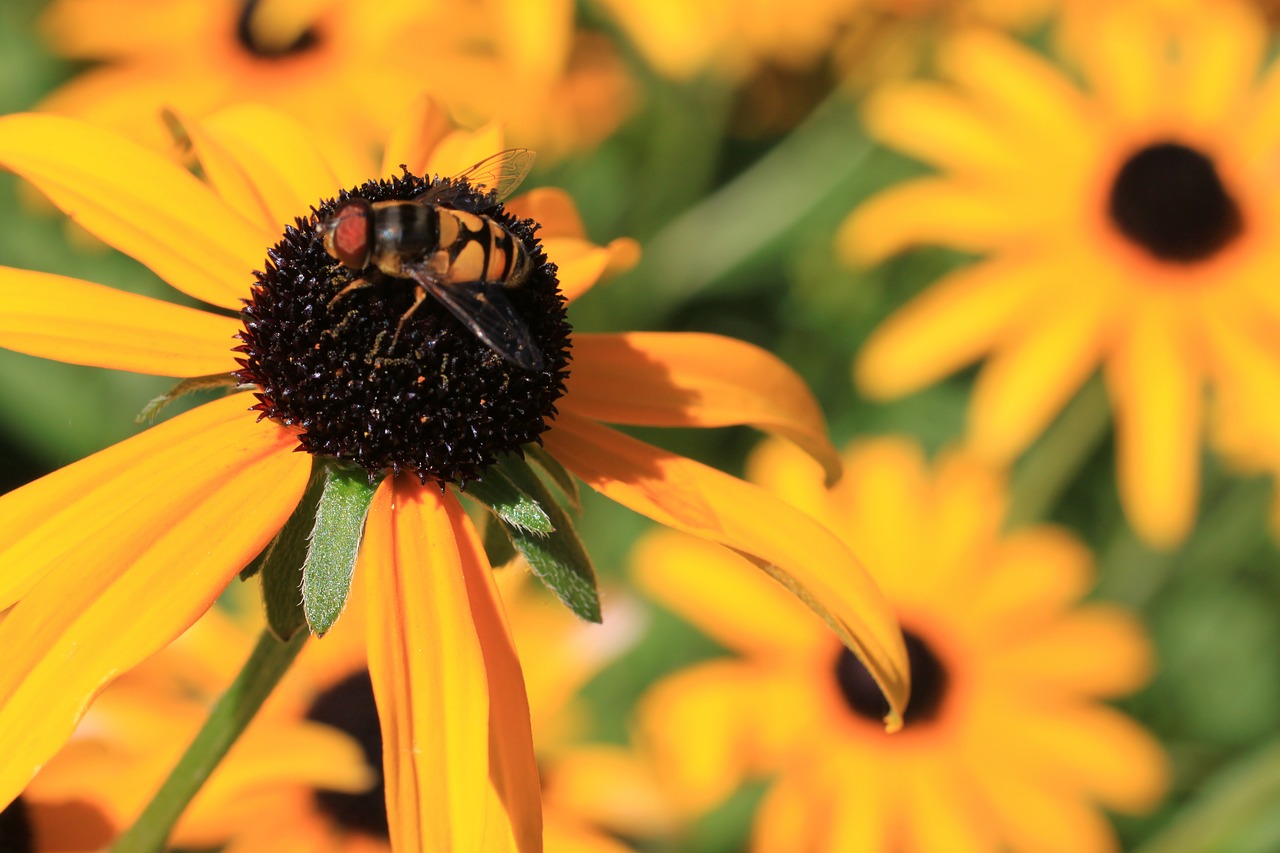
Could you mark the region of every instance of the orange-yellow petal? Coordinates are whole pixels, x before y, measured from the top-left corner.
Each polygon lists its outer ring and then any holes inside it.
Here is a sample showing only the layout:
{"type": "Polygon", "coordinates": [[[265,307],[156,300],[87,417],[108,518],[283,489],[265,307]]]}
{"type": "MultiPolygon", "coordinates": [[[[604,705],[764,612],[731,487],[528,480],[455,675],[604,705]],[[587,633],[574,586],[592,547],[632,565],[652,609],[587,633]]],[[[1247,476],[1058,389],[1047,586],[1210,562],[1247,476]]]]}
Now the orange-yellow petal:
{"type": "Polygon", "coordinates": [[[175,287],[199,299],[225,308],[238,308],[253,281],[252,272],[262,266],[267,246],[264,232],[228,207],[213,191],[174,163],[117,135],[82,122],[54,115],[20,114],[0,117],[0,166],[13,171],[35,184],[51,201],[92,234],[143,263],[175,287]]]}
{"type": "Polygon", "coordinates": [[[987,353],[1027,306],[1032,289],[1027,278],[1035,272],[1023,261],[992,260],[954,272],[907,305],[873,332],[859,354],[854,369],[855,381],[864,392],[877,398],[891,398],[915,391],[959,369],[987,353]]]}
{"type": "Polygon", "coordinates": [[[1138,535],[1157,548],[1170,549],[1182,541],[1194,522],[1199,485],[1199,460],[1203,410],[1201,370],[1191,351],[1187,331],[1154,304],[1135,317],[1133,325],[1105,369],[1116,420],[1118,483],[1125,512],[1138,535]]]}
{"type": "Polygon", "coordinates": [[[1027,226],[1027,211],[991,190],[945,178],[928,177],[904,182],[882,192],[865,202],[845,220],[836,236],[842,257],[852,265],[873,265],[896,253],[921,245],[946,245],[963,251],[982,252],[995,248],[1006,235],[1024,230],[1027,226]]]}
{"type": "Polygon", "coordinates": [[[271,423],[256,423],[241,397],[213,402],[5,496],[0,514],[5,528],[0,565],[9,576],[16,560],[36,561],[36,567],[16,570],[24,583],[36,582],[0,623],[0,647],[7,649],[6,665],[0,673],[0,737],[6,745],[5,761],[0,764],[0,800],[8,802],[69,735],[93,695],[115,675],[134,666],[180,634],[208,608],[225,585],[275,534],[298,502],[310,470],[310,458],[293,452],[295,438],[271,423]]]}
{"type": "Polygon", "coordinates": [[[640,249],[636,241],[620,237],[601,247],[587,239],[586,231],[571,195],[558,188],[544,187],[535,189],[514,199],[505,206],[515,216],[535,219],[541,226],[538,233],[548,258],[557,265],[561,292],[569,302],[573,302],[604,276],[617,274],[631,268],[639,261],[640,249]]]}
{"type": "Polygon", "coordinates": [[[369,665],[383,730],[384,773],[392,844],[398,850],[540,851],[540,815],[537,784],[527,706],[520,708],[524,685],[508,683],[520,673],[492,591],[489,566],[456,500],[407,480],[387,479],[380,488],[371,507],[357,571],[363,579],[368,606],[369,665]],[[525,755],[512,754],[516,742],[523,746],[525,755]],[[514,702],[515,708],[500,708],[503,702],[514,702]],[[518,791],[505,786],[518,780],[518,791]],[[524,778],[511,780],[512,769],[524,778]]]}
{"type": "Polygon", "coordinates": [[[448,115],[435,100],[424,94],[418,96],[402,118],[392,130],[384,150],[381,172],[382,177],[391,177],[401,173],[401,166],[414,170],[424,166],[431,151],[451,132],[452,126],[448,115]]]}
{"type": "Polygon", "coordinates": [[[1006,174],[1010,163],[1018,160],[1016,146],[1001,129],[980,113],[971,109],[963,97],[936,83],[924,82],[893,83],[869,98],[865,111],[868,128],[873,135],[896,148],[945,170],[987,174],[1006,174]]]}
{"type": "Polygon", "coordinates": [[[1150,679],[1153,669],[1152,653],[1140,624],[1127,612],[1099,604],[1076,609],[1037,630],[1023,630],[1014,635],[1019,641],[993,654],[992,669],[1047,696],[1060,692],[1070,695],[1104,697],[1133,692],[1150,679]]]}
{"type": "Polygon", "coordinates": [[[637,709],[642,744],[652,756],[656,774],[675,807],[686,817],[702,814],[723,802],[756,768],[752,759],[756,753],[754,723],[757,716],[743,711],[759,700],[751,670],[737,661],[715,660],[696,664],[664,678],[646,692],[637,709]]]}
{"type": "Polygon", "coordinates": [[[1065,304],[1049,310],[1039,323],[1027,325],[1014,339],[1006,341],[984,366],[975,385],[971,403],[970,426],[972,446],[979,455],[1000,465],[1008,465],[1047,427],[1098,366],[1104,333],[1102,307],[1079,293],[1065,304]]]}
{"type": "Polygon", "coordinates": [[[800,656],[833,643],[828,633],[804,606],[761,573],[745,571],[740,557],[713,543],[671,531],[659,530],[643,538],[632,551],[632,573],[646,592],[726,647],[756,657],[800,656]]]}
{"type": "Polygon", "coordinates": [[[749,424],[792,440],[823,465],[829,482],[839,478],[841,458],[828,439],[822,412],[805,383],[779,359],[758,347],[730,338],[708,334],[635,332],[623,334],[580,334],[574,338],[574,367],[561,408],[590,419],[633,425],[707,427],[749,424]]]}
{"type": "Polygon", "coordinates": [[[583,481],[603,495],[670,527],[724,544],[752,560],[818,613],[859,657],[887,696],[890,707],[890,726],[898,723],[910,691],[904,644],[893,611],[868,574],[839,539],[810,518],[760,488],[693,461],[641,442],[564,411],[546,437],[547,448],[583,481]]]}
{"type": "MultiPolygon", "coordinates": [[[[241,105],[222,110],[202,120],[184,119],[183,126],[191,137],[196,154],[210,181],[224,196],[237,200],[236,209],[246,216],[253,210],[253,221],[269,232],[279,231],[299,217],[305,218],[321,199],[334,197],[344,184],[315,143],[311,134],[293,118],[258,105],[241,105]],[[255,204],[248,209],[246,193],[250,193],[255,204]]],[[[347,176],[349,182],[365,176],[347,176]]]]}
{"type": "Polygon", "coordinates": [[[231,349],[240,324],[237,320],[70,278],[0,266],[0,346],[28,354],[67,362],[163,376],[190,377],[222,373],[237,369],[231,349]]]}
{"type": "Polygon", "coordinates": [[[997,737],[1025,754],[1034,755],[1042,773],[1049,775],[1055,785],[1065,785],[1100,801],[1110,808],[1131,813],[1147,811],[1156,805],[1168,786],[1169,774],[1168,761],[1157,741],[1137,723],[1114,709],[1101,705],[1075,705],[1020,709],[1003,717],[997,737]]]}

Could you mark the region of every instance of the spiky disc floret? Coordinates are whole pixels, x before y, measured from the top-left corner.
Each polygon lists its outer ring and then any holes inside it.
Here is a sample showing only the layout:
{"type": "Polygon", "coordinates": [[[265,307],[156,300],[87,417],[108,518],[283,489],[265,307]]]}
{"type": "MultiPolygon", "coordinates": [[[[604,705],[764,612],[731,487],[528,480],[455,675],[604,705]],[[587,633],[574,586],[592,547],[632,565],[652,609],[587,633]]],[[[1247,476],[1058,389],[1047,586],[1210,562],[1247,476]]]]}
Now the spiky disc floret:
{"type": "Polygon", "coordinates": [[[553,263],[548,262],[535,235],[537,222],[513,218],[492,193],[481,193],[465,182],[441,178],[430,181],[408,173],[390,180],[371,181],[320,204],[307,219],[298,218],[272,250],[242,311],[239,381],[256,386],[261,415],[298,431],[301,450],[357,463],[373,473],[409,471],[440,484],[473,480],[499,456],[538,438],[553,417],[568,374],[570,330],[553,263]],[[354,274],[328,255],[314,227],[348,198],[358,195],[372,202],[412,199],[431,187],[433,204],[483,215],[503,225],[523,244],[533,268],[523,281],[505,292],[545,359],[543,371],[524,370],[502,359],[434,299],[428,298],[404,325],[392,349],[391,342],[399,321],[415,300],[413,281],[385,275],[373,267],[354,274]],[[335,295],[358,277],[372,282],[329,305],[335,295]]]}

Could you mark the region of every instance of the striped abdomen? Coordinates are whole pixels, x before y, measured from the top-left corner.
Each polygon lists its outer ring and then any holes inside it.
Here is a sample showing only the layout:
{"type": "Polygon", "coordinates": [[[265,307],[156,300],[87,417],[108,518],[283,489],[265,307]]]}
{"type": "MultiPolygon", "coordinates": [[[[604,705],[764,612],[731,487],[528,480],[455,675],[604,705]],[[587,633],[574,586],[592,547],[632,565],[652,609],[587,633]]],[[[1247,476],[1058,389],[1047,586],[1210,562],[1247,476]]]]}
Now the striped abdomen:
{"type": "Polygon", "coordinates": [[[373,262],[387,275],[406,277],[405,264],[425,261],[429,269],[444,283],[492,282],[513,285],[521,281],[529,262],[521,244],[507,229],[488,217],[434,205],[411,202],[381,202],[373,205],[373,262]]]}

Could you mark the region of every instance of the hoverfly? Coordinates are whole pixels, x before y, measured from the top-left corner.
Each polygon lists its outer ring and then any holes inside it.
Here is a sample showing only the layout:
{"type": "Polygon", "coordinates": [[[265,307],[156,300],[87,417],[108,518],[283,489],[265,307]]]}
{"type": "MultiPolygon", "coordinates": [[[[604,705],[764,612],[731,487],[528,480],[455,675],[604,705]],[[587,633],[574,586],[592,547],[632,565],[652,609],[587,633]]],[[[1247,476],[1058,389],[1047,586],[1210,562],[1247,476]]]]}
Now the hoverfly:
{"type": "MultiPolygon", "coordinates": [[[[528,329],[505,296],[503,291],[519,286],[530,271],[532,263],[521,241],[500,223],[488,217],[438,204],[434,201],[449,184],[439,181],[411,200],[371,202],[358,196],[349,198],[315,226],[328,254],[350,270],[363,271],[371,265],[388,277],[413,282],[417,299],[400,319],[391,342],[392,349],[405,324],[429,294],[455,315],[477,338],[504,359],[527,370],[542,370],[544,360],[528,329]]],[[[536,153],[528,149],[510,149],[487,158],[449,179],[455,185],[462,180],[483,193],[486,189],[502,201],[521,183],[530,169],[536,153]]],[[[351,282],[329,301],[330,306],[351,292],[372,284],[364,277],[351,282]]]]}

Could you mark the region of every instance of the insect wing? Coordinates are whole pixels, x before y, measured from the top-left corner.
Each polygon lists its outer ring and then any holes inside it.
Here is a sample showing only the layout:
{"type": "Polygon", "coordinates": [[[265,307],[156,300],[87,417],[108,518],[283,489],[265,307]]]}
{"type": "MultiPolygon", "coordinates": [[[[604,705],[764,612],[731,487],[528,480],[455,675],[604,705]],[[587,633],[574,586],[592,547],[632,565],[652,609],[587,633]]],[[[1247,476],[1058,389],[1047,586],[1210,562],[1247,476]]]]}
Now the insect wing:
{"type": "Polygon", "coordinates": [[[496,193],[499,201],[505,200],[523,181],[528,174],[536,157],[536,152],[526,148],[508,149],[483,160],[453,177],[454,181],[465,180],[474,187],[496,193]]]}
{"type": "Polygon", "coordinates": [[[462,322],[487,346],[508,361],[527,370],[541,370],[544,365],[543,359],[526,326],[503,293],[502,284],[478,282],[451,285],[442,283],[423,266],[414,265],[408,269],[411,278],[422,286],[462,322]]]}

